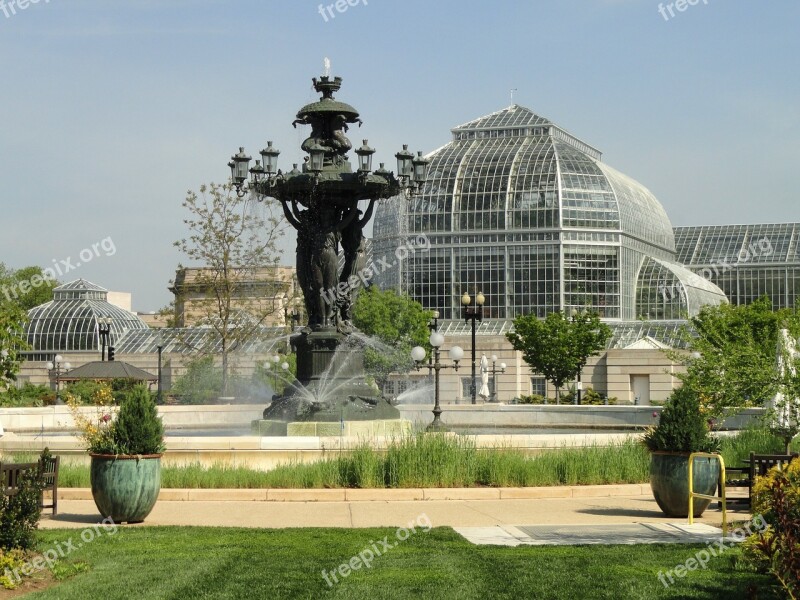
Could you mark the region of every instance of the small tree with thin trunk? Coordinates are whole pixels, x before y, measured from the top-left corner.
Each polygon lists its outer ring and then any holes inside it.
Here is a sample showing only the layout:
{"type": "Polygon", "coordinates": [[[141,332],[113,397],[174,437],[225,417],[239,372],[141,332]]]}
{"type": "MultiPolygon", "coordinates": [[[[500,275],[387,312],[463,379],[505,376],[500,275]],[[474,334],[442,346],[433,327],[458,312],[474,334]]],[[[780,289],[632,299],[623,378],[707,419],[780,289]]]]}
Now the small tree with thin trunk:
{"type": "Polygon", "coordinates": [[[290,287],[274,278],[274,283],[265,283],[256,295],[253,285],[264,268],[277,267],[279,256],[277,244],[286,231],[272,204],[266,204],[264,216],[257,215],[250,199],[238,197],[230,184],[221,185],[213,184],[200,186],[199,194],[189,191],[183,205],[190,215],[184,222],[190,231],[189,236],[174,243],[199,269],[191,283],[193,289],[202,290],[203,298],[192,300],[191,308],[194,324],[208,328],[214,334],[195,350],[204,355],[219,354],[222,362],[222,392],[227,395],[229,376],[231,372],[231,354],[259,334],[269,316],[283,310],[282,295],[288,295],[290,287]]]}
{"type": "Polygon", "coordinates": [[[585,366],[589,357],[596,355],[604,349],[612,334],[610,328],[600,321],[599,315],[584,311],[574,313],[570,318],[561,312],[549,313],[545,319],[540,319],[534,314],[519,316],[514,320],[514,331],[505,334],[515,350],[522,352],[524,361],[538,372],[555,385],[558,400],[562,388],[566,382],[576,378],[585,366]]]}

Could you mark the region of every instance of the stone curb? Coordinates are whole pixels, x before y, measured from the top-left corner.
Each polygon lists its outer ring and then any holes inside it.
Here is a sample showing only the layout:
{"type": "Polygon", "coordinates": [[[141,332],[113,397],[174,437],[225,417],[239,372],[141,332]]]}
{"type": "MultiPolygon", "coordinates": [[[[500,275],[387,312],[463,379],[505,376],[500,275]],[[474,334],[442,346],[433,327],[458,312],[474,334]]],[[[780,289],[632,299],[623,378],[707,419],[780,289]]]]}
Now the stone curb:
{"type": "MultiPolygon", "coordinates": [[[[518,499],[580,498],[651,495],[650,484],[625,484],[620,485],[562,486],[515,488],[417,488],[395,489],[161,489],[159,496],[160,501],[190,501],[221,502],[225,501],[254,502],[398,502],[430,500],[444,500],[465,501],[518,499]]],[[[58,495],[60,500],[92,500],[91,490],[87,488],[60,488],[58,495]]]]}

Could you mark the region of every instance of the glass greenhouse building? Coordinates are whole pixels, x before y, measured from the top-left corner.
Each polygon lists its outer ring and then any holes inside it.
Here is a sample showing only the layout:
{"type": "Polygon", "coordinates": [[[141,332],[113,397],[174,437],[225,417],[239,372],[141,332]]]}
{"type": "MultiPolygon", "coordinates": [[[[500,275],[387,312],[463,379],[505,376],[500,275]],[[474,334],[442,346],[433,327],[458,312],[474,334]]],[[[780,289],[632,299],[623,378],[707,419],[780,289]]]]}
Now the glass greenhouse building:
{"type": "Polygon", "coordinates": [[[122,338],[129,332],[139,330],[149,330],[147,324],[134,314],[108,302],[108,290],[85,280],[80,279],[55,288],[53,300],[28,311],[29,320],[25,326],[24,336],[31,350],[24,354],[29,361],[42,361],[51,360],[55,352],[75,352],[100,351],[100,343],[98,330],[98,320],[102,318],[110,318],[110,332],[112,343],[122,338]]]}
{"type": "Polygon", "coordinates": [[[675,231],[677,256],[679,261],[701,276],[713,282],[722,289],[732,304],[747,304],[764,295],[770,298],[775,309],[797,306],[800,295],[800,223],[679,227],[675,231]]]}
{"type": "Polygon", "coordinates": [[[602,162],[601,152],[548,120],[517,104],[454,128],[451,142],[430,154],[430,175],[421,192],[407,202],[396,201],[381,204],[376,211],[372,252],[374,257],[390,256],[406,240],[424,234],[430,240],[430,250],[413,252],[395,269],[378,274],[378,285],[402,289],[456,327],[461,314],[461,293],[482,291],[487,299],[481,333],[501,333],[517,315],[533,313],[543,318],[549,312],[590,307],[608,322],[621,324],[639,319],[675,321],[697,313],[702,305],[725,302],[725,295],[720,288],[680,264],[672,224],[661,204],[646,187],[602,162]]]}

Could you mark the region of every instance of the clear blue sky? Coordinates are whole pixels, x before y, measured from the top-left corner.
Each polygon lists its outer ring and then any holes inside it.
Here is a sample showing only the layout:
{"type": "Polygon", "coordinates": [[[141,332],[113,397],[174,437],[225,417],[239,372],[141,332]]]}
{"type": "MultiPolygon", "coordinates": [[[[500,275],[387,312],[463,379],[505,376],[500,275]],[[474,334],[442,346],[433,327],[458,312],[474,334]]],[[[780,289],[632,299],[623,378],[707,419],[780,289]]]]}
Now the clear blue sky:
{"type": "Polygon", "coordinates": [[[316,0],[41,0],[22,9],[5,0],[7,18],[0,4],[1,111],[0,116],[0,195],[3,203],[0,260],[14,267],[78,258],[79,252],[111,236],[116,254],[97,257],[62,278],[83,277],[114,290],[133,292],[136,310],[155,310],[169,302],[167,286],[181,258],[171,243],[184,235],[182,200],[187,190],[228,177],[227,161],[240,144],[254,154],[271,138],[282,151],[282,167],[299,160],[303,133],[290,127],[298,107],[315,98],[309,79],[321,73],[323,57],[329,56],[344,85],[338,97],[359,109],[366,124],[350,136],[355,142],[366,136],[378,151],[376,159],[389,163],[402,142],[428,152],[448,141],[450,127],[510,105],[509,90],[517,87],[515,101],[538,112],[604,152],[604,161],[648,186],[662,202],[675,225],[800,221],[796,175],[800,158],[800,4],[795,0],[702,0],[665,20],[655,0],[364,0],[325,21],[316,0]]]}

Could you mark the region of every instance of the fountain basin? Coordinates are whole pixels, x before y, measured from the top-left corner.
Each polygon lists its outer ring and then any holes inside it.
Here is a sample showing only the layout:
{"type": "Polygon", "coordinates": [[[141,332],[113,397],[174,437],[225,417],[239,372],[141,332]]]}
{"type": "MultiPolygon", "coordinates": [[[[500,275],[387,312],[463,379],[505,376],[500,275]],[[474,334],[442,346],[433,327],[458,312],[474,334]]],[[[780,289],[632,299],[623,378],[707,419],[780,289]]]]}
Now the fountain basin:
{"type": "Polygon", "coordinates": [[[330,422],[320,421],[298,422],[288,422],[265,419],[252,421],[252,430],[255,435],[268,436],[283,436],[298,437],[307,436],[330,437],[342,436],[349,437],[397,437],[411,433],[413,428],[411,421],[400,419],[382,419],[363,421],[346,421],[330,422]]]}

